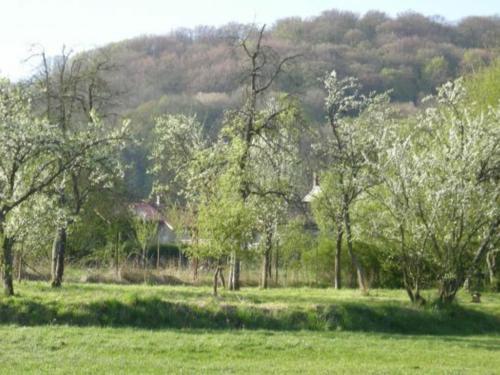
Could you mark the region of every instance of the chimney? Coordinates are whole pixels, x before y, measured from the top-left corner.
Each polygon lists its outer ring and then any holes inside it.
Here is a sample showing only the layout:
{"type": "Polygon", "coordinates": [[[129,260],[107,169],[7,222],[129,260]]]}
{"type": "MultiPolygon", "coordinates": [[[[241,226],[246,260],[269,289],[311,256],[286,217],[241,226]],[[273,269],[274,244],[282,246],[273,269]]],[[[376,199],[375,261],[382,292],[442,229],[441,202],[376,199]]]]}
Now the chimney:
{"type": "Polygon", "coordinates": [[[317,172],[313,172],[313,187],[318,186],[319,186],[319,176],[315,173],[317,172]]]}

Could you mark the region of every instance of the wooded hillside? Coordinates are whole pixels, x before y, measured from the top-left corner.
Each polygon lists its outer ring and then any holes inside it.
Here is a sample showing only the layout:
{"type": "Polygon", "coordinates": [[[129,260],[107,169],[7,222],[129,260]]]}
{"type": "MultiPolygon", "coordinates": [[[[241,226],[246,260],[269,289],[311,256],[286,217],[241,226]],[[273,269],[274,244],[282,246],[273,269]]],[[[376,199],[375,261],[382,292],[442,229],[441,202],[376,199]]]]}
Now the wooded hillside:
{"type": "MultiPolygon", "coordinates": [[[[335,69],[340,77],[353,76],[358,78],[366,92],[391,90],[391,100],[404,104],[404,108],[411,111],[427,95],[434,92],[435,88],[449,80],[474,71],[490,63],[496,56],[500,42],[500,17],[468,17],[454,24],[440,17],[427,17],[417,13],[404,13],[393,19],[383,12],[371,11],[363,15],[331,9],[316,17],[305,19],[298,17],[282,19],[267,27],[264,43],[281,56],[297,56],[277,79],[273,90],[298,94],[309,122],[323,122],[324,97],[319,82],[325,73],[335,69]]],[[[119,112],[132,118],[132,125],[138,137],[144,140],[139,148],[131,150],[127,156],[132,169],[128,180],[132,190],[140,197],[149,194],[150,186],[145,155],[149,145],[154,117],[167,113],[195,114],[210,135],[215,136],[219,130],[224,111],[238,106],[243,96],[245,61],[240,43],[255,26],[234,23],[219,27],[201,26],[194,29],[179,29],[167,35],[155,36],[143,36],[108,45],[89,53],[103,53],[117,68],[106,79],[111,81],[115,90],[121,93],[119,112]]]]}

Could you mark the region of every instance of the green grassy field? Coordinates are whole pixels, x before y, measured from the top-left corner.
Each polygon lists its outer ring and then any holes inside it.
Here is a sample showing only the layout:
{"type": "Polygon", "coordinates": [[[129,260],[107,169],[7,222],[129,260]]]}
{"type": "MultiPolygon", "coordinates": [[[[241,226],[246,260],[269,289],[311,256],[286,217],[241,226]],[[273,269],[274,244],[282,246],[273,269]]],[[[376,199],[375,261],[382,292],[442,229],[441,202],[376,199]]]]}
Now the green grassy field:
{"type": "Polygon", "coordinates": [[[444,310],[432,307],[416,308],[409,304],[403,291],[372,290],[368,296],[363,296],[356,291],[306,288],[261,290],[249,288],[237,293],[223,292],[219,298],[210,297],[210,289],[205,287],[83,284],[68,284],[60,290],[53,290],[44,283],[29,282],[18,285],[16,297],[8,299],[0,296],[0,374],[37,373],[117,373],[304,373],[406,373],[493,374],[500,373],[500,294],[484,294],[481,304],[471,304],[466,294],[459,295],[459,305],[444,310]]]}

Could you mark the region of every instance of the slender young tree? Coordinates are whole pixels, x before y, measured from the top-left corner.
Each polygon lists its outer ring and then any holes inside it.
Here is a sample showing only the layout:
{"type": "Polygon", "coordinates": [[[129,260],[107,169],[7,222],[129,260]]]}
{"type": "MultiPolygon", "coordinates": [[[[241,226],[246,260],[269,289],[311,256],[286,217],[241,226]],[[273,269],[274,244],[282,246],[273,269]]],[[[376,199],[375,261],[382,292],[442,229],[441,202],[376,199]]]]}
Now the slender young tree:
{"type": "Polygon", "coordinates": [[[256,209],[240,199],[239,190],[234,188],[238,186],[239,178],[237,169],[230,169],[219,175],[211,191],[206,190],[200,202],[198,218],[198,226],[200,230],[200,237],[203,241],[197,244],[195,250],[198,256],[211,259],[215,262],[215,271],[213,281],[214,295],[217,295],[218,278],[222,275],[222,260],[231,255],[235,249],[244,248],[252,240],[256,209]]]}
{"type": "Polygon", "coordinates": [[[382,183],[370,192],[370,197],[380,204],[380,209],[373,216],[372,221],[375,232],[381,234],[385,241],[384,246],[393,246],[403,273],[403,284],[411,301],[417,304],[424,304],[425,300],[420,293],[426,274],[424,267],[428,259],[428,249],[431,239],[431,233],[421,225],[416,214],[420,199],[427,194],[426,188],[421,174],[417,172],[423,166],[419,164],[413,147],[414,143],[418,143],[415,132],[409,131],[409,136],[407,128],[413,128],[415,123],[409,122],[408,124],[394,123],[387,123],[384,135],[377,140],[383,151],[375,164],[376,173],[382,183]]]}
{"type": "MultiPolygon", "coordinates": [[[[319,134],[320,141],[315,145],[326,177],[322,186],[324,198],[316,204],[323,207],[316,211],[329,220],[332,228],[336,227],[338,261],[335,274],[340,275],[340,254],[342,237],[345,237],[348,251],[352,263],[356,270],[359,288],[365,292],[368,287],[364,269],[354,249],[354,244],[352,213],[355,203],[374,182],[371,176],[368,160],[376,157],[376,143],[372,141],[371,133],[378,133],[387,115],[385,108],[389,98],[386,94],[365,96],[361,93],[361,86],[355,78],[350,77],[339,79],[335,71],[325,77],[324,83],[327,94],[325,100],[325,108],[328,127],[319,134]],[[331,186],[324,186],[327,182],[331,186]]],[[[340,286],[340,279],[335,282],[340,286]]]]}
{"type": "Polygon", "coordinates": [[[144,270],[146,270],[148,263],[147,253],[148,249],[155,237],[155,236],[159,237],[159,218],[149,218],[137,216],[132,220],[132,225],[134,229],[136,241],[140,247],[140,253],[141,264],[144,270]]]}

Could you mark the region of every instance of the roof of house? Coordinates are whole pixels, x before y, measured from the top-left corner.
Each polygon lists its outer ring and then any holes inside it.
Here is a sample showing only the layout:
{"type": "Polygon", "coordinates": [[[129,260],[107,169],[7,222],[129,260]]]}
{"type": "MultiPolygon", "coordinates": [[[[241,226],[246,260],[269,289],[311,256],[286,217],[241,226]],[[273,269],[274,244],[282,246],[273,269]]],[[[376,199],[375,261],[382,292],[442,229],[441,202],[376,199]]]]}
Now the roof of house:
{"type": "Polygon", "coordinates": [[[173,227],[159,210],[159,208],[152,204],[145,202],[140,202],[136,203],[133,203],[131,206],[132,211],[138,216],[142,217],[144,220],[153,221],[158,221],[162,224],[164,224],[171,230],[175,229],[173,227]]]}

